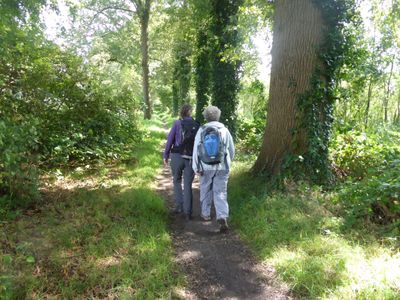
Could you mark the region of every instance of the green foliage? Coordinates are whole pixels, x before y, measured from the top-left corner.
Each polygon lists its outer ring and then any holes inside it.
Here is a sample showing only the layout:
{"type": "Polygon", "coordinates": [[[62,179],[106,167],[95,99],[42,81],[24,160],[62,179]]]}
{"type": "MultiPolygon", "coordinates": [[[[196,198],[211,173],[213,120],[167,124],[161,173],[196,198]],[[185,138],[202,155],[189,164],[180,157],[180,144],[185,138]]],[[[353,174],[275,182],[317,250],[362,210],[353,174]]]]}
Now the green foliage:
{"type": "Polygon", "coordinates": [[[338,169],[339,175],[349,176],[357,180],[361,180],[371,171],[383,165],[387,162],[386,160],[388,148],[378,140],[377,136],[373,134],[368,134],[355,131],[350,131],[343,134],[339,134],[334,140],[331,147],[332,151],[332,159],[335,165],[338,169]]]}
{"type": "Polygon", "coordinates": [[[238,140],[238,150],[244,153],[251,154],[255,154],[259,152],[261,148],[263,136],[265,128],[265,119],[258,119],[260,118],[252,120],[246,120],[238,122],[237,138],[238,140]]]}
{"type": "Polygon", "coordinates": [[[178,40],[175,51],[175,60],[174,65],[172,89],[173,93],[173,115],[176,116],[178,115],[179,109],[183,104],[189,102],[189,93],[191,74],[191,63],[189,59],[190,55],[190,49],[188,44],[178,40]]]}
{"type": "Polygon", "coordinates": [[[25,208],[38,198],[37,183],[37,169],[35,162],[37,161],[36,154],[38,138],[36,128],[37,120],[33,119],[20,122],[14,122],[5,119],[0,122],[0,220],[11,209],[15,209],[21,206],[25,208]]]}
{"type": "Polygon", "coordinates": [[[349,231],[345,225],[348,221],[349,215],[334,214],[334,210],[329,203],[338,196],[336,191],[329,193],[322,192],[320,187],[311,187],[303,183],[298,184],[288,181],[284,182],[284,191],[277,191],[270,184],[266,184],[266,178],[252,176],[246,172],[250,161],[242,161],[235,164],[228,187],[232,216],[232,223],[245,241],[249,244],[261,260],[274,267],[278,275],[290,288],[296,298],[303,299],[396,299],[398,292],[400,257],[398,253],[399,240],[398,242],[399,229],[379,226],[361,221],[349,231]]]}
{"type": "Polygon", "coordinates": [[[338,197],[334,201],[339,204],[345,209],[347,213],[355,218],[367,218],[375,222],[382,223],[400,222],[400,179],[398,174],[400,174],[400,149],[398,143],[399,138],[398,129],[394,127],[394,130],[387,129],[382,131],[363,133],[352,131],[338,135],[332,145],[332,157],[336,172],[346,181],[337,188],[340,192],[338,197]]]}
{"type": "Polygon", "coordinates": [[[254,80],[249,84],[243,84],[239,96],[244,99],[244,103],[240,106],[240,117],[238,121],[237,140],[237,146],[239,150],[244,152],[244,153],[257,155],[261,148],[266,122],[266,104],[264,86],[262,82],[258,80],[254,80]]]}
{"type": "Polygon", "coordinates": [[[1,162],[0,170],[1,176],[0,188],[2,200],[2,209],[8,208],[25,207],[37,198],[37,167],[45,168],[85,162],[95,160],[115,159],[129,154],[136,141],[140,138],[137,123],[137,102],[134,94],[124,78],[124,69],[119,67],[109,68],[100,68],[83,62],[83,59],[70,52],[61,50],[54,44],[45,39],[39,27],[11,20],[3,19],[0,25],[0,103],[0,116],[2,129],[0,151],[1,162]]]}
{"type": "Polygon", "coordinates": [[[226,125],[234,137],[236,137],[237,101],[237,94],[239,87],[239,67],[240,63],[235,51],[240,44],[240,41],[237,29],[238,15],[238,9],[243,1],[238,1],[220,0],[222,1],[212,0],[211,22],[210,27],[213,35],[211,43],[211,77],[212,83],[211,87],[212,103],[221,109],[221,116],[220,121],[226,125]]]}
{"type": "Polygon", "coordinates": [[[195,72],[196,94],[196,120],[200,122],[201,124],[204,123],[204,117],[202,113],[209,103],[210,83],[210,53],[209,36],[206,25],[204,25],[197,31],[197,54],[195,60],[195,72]]]}
{"type": "Polygon", "coordinates": [[[0,230],[2,242],[0,246],[0,299],[33,299],[56,298],[71,299],[98,298],[139,299],[166,299],[173,288],[181,283],[182,278],[176,274],[171,241],[167,226],[167,213],[163,199],[150,187],[160,165],[158,150],[165,137],[162,129],[152,122],[145,125],[154,129],[147,132],[142,144],[136,148],[133,153],[136,158],[133,165],[116,165],[112,168],[102,168],[77,181],[72,178],[74,174],[70,172],[63,172],[64,180],[47,184],[52,189],[43,191],[46,197],[53,198],[43,210],[35,212],[33,216],[25,216],[13,222],[4,222],[0,230]],[[70,183],[69,189],[65,189],[65,181],[70,183]]]}

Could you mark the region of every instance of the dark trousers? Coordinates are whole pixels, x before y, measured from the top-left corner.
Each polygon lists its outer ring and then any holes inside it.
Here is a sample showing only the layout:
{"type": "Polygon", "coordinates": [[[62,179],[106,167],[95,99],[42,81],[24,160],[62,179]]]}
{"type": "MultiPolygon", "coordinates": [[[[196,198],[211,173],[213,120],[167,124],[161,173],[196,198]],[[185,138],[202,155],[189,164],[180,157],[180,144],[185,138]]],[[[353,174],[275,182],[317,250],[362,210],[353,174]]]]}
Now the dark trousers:
{"type": "Polygon", "coordinates": [[[171,153],[171,167],[173,178],[174,190],[175,202],[178,207],[182,207],[184,213],[190,215],[192,214],[192,184],[194,177],[194,172],[192,168],[192,160],[183,158],[181,156],[179,153],[171,153]],[[182,174],[183,176],[183,191],[182,188],[182,174]]]}

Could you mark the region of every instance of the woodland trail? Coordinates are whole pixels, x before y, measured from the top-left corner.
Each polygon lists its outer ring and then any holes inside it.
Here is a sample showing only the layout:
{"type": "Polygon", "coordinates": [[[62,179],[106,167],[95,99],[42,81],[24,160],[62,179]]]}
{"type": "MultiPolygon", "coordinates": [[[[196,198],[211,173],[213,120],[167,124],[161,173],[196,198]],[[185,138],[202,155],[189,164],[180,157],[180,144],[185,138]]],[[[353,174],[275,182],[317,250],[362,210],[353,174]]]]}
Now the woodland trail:
{"type": "MultiPolygon", "coordinates": [[[[239,239],[238,235],[231,229],[228,233],[224,234],[219,233],[219,228],[214,218],[212,222],[205,222],[200,218],[199,195],[199,186],[198,181],[196,177],[193,188],[193,219],[187,222],[181,215],[171,215],[171,231],[174,247],[176,261],[186,278],[187,285],[186,289],[178,291],[171,298],[192,299],[294,299],[290,296],[287,288],[279,285],[273,268],[256,262],[251,253],[239,239]]],[[[174,204],[172,180],[169,168],[165,167],[156,179],[157,185],[156,189],[165,199],[170,212],[174,204]]]]}

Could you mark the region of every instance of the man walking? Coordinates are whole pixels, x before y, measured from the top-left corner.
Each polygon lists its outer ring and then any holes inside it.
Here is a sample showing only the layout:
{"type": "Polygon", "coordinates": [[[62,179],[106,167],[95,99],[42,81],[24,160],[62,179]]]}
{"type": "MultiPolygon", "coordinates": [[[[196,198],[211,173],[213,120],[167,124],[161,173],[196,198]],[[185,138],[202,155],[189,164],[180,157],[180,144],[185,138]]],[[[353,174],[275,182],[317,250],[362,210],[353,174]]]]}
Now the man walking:
{"type": "Polygon", "coordinates": [[[210,106],[204,110],[203,115],[207,122],[205,125],[201,126],[196,135],[194,143],[192,168],[195,172],[200,175],[200,194],[201,216],[206,221],[210,220],[211,204],[213,199],[215,208],[217,221],[220,225],[220,232],[226,232],[228,229],[229,206],[227,200],[227,186],[231,162],[234,157],[234,145],[232,137],[229,131],[223,124],[219,122],[221,112],[217,106],[210,106]]]}

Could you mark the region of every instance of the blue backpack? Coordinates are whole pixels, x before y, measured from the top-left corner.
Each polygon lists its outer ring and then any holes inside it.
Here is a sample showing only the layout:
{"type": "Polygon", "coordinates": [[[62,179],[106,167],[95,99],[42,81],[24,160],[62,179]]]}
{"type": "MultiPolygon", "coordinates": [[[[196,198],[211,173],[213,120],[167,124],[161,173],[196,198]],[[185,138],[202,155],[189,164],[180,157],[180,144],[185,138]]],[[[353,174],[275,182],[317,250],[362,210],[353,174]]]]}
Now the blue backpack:
{"type": "Polygon", "coordinates": [[[217,127],[213,126],[202,126],[201,138],[200,142],[198,146],[198,154],[199,158],[203,163],[211,165],[218,164],[224,161],[225,153],[225,149],[224,145],[222,141],[221,135],[217,127]]]}

